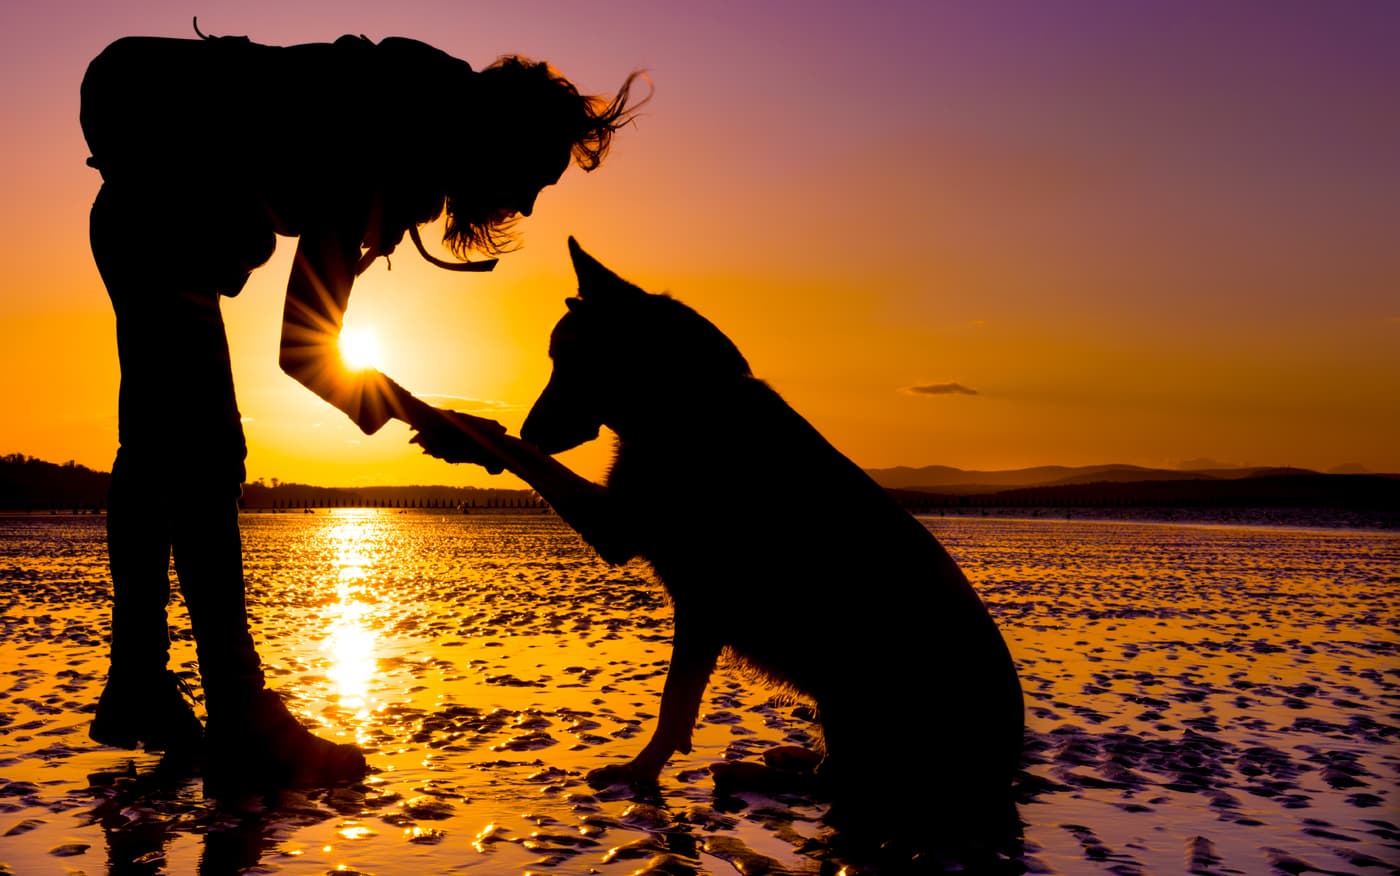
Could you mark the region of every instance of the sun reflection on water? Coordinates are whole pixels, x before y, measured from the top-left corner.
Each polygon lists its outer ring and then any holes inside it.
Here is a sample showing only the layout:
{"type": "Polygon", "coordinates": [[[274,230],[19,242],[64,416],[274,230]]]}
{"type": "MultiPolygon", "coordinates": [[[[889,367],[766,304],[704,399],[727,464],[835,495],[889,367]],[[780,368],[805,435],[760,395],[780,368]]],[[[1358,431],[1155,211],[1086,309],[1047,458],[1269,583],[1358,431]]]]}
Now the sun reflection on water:
{"type": "Polygon", "coordinates": [[[340,705],[362,722],[369,717],[371,710],[370,685],[377,668],[377,637],[373,627],[375,577],[373,573],[376,563],[372,543],[375,532],[374,521],[376,511],[338,509],[333,513],[336,522],[325,535],[333,551],[333,561],[336,567],[335,601],[327,606],[328,634],[321,648],[331,659],[327,674],[335,685],[340,705]]]}

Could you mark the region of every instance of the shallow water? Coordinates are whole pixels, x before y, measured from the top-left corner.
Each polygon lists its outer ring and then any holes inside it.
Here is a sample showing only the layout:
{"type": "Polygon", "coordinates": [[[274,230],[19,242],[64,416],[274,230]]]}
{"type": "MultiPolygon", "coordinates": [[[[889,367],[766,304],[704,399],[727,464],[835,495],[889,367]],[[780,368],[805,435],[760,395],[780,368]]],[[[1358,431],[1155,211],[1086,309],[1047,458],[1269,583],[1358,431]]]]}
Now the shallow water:
{"type": "MultiPolygon", "coordinates": [[[[0,516],[0,873],[459,873],[804,872],[873,869],[866,861],[831,849],[819,800],[798,792],[716,796],[710,763],[759,758],[777,744],[812,745],[812,729],[800,712],[740,674],[721,670],[710,683],[693,754],[673,758],[652,798],[594,793],[583,780],[588,769],[633,755],[651,732],[669,652],[669,610],[640,565],[610,569],[553,516],[327,511],[312,514],[248,514],[243,521],[250,608],[270,681],[320,733],[361,743],[373,771],[361,787],[213,800],[197,776],[163,771],[157,756],[94,746],[85,731],[105,673],[106,574],[103,520],[92,516],[0,516]]],[[[1006,873],[1400,873],[1400,818],[1395,791],[1400,764],[1400,536],[1391,533],[1049,520],[927,518],[926,522],[963,566],[998,619],[1017,659],[1027,697],[1027,760],[1018,791],[1024,842],[1007,850],[1006,873]]],[[[192,681],[198,678],[184,614],[177,608],[174,662],[192,681]]],[[[922,758],[918,725],[889,722],[890,744],[922,758]]],[[[911,689],[909,708],[937,710],[911,689]]]]}

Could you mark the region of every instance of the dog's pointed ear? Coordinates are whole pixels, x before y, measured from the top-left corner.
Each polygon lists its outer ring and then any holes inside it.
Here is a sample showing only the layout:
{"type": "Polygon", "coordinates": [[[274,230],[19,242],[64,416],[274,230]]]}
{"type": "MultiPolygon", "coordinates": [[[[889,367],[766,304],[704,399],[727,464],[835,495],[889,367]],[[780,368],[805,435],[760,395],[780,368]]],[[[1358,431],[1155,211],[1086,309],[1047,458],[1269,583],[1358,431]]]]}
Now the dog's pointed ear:
{"type": "Polygon", "coordinates": [[[619,293],[630,294],[643,294],[641,290],[624,280],[608,269],[581,248],[571,235],[568,239],[569,250],[578,281],[579,297],[596,300],[616,297],[619,293]]]}

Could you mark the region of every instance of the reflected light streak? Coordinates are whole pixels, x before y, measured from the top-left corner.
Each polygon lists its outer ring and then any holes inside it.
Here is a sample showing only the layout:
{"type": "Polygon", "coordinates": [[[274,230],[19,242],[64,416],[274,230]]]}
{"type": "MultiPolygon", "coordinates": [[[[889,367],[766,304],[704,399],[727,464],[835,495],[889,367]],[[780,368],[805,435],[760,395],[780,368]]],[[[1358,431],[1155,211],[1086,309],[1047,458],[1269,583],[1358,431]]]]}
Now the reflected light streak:
{"type": "Polygon", "coordinates": [[[334,682],[341,706],[355,713],[356,718],[362,721],[370,714],[369,684],[377,669],[376,649],[377,638],[369,623],[374,607],[365,599],[372,585],[370,570],[375,566],[367,542],[372,529],[366,525],[375,512],[346,512],[344,521],[333,527],[327,534],[334,547],[337,573],[335,602],[327,608],[330,629],[321,649],[328,654],[332,664],[326,674],[334,682]]]}

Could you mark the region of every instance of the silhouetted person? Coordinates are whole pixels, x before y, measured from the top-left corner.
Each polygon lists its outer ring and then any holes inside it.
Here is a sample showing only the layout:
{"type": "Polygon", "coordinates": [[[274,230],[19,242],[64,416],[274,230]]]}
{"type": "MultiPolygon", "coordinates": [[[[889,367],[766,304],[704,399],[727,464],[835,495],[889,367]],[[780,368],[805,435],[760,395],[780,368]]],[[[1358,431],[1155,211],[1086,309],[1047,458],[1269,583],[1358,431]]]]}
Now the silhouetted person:
{"type": "Polygon", "coordinates": [[[239,294],[252,270],[271,257],[277,234],[300,238],[286,293],[280,360],[284,371],[345,413],[368,435],[395,416],[431,432],[432,410],[378,372],[347,373],[337,356],[337,338],[354,278],[376,258],[391,253],[407,231],[418,245],[416,226],[447,215],[445,242],[460,257],[508,249],[512,220],[531,213],[538,193],[558,180],[572,159],[590,171],[604,158],[615,130],[630,118],[630,75],[614,99],[585,96],[550,66],[509,55],[481,71],[420,41],[346,36],[331,43],[265,47],[242,37],[196,39],[123,37],[92,61],[82,85],[81,125],[103,182],[91,212],[91,250],[115,310],[121,375],[118,450],[113,469],[108,521],[113,600],[110,673],[89,732],[94,740],[119,747],[193,752],[203,742],[210,764],[234,776],[320,784],[358,778],[366,767],[359,749],[319,739],[300,725],[266,684],[246,615],[237,510],[246,452],[218,298],[239,294]],[[203,729],[168,666],[168,567],[172,553],[195,637],[209,721],[203,729]]]}

